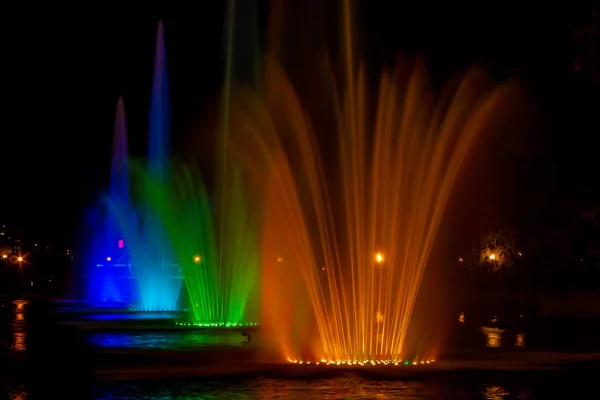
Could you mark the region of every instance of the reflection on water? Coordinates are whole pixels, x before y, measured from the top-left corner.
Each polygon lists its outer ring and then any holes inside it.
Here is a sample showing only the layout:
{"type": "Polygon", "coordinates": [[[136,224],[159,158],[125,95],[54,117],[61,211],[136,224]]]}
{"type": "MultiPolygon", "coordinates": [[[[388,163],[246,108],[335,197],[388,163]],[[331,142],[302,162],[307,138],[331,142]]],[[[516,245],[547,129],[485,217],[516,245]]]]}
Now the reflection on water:
{"type": "Polygon", "coordinates": [[[526,333],[522,332],[518,333],[517,333],[515,341],[515,347],[519,347],[521,348],[525,347],[525,337],[526,333]]]}
{"type": "Polygon", "coordinates": [[[506,398],[509,394],[503,386],[495,384],[486,384],[484,390],[482,391],[483,399],[490,400],[502,400],[506,398]]]}
{"type": "Polygon", "coordinates": [[[151,320],[170,319],[174,319],[178,317],[180,313],[170,312],[140,312],[138,313],[88,313],[82,314],[76,319],[83,320],[96,321],[135,320],[151,320]]]}
{"type": "Polygon", "coordinates": [[[133,332],[109,332],[95,333],[88,335],[88,343],[94,346],[110,348],[146,349],[155,350],[159,349],[180,350],[185,350],[220,346],[237,347],[237,346],[244,347],[253,346],[255,342],[249,344],[246,338],[241,335],[240,331],[228,330],[184,330],[182,331],[173,331],[153,332],[149,331],[133,332]]]}
{"type": "MultiPolygon", "coordinates": [[[[504,375],[489,376],[479,380],[473,379],[467,374],[451,380],[444,379],[440,381],[433,379],[404,381],[373,379],[351,375],[325,379],[309,379],[239,378],[186,381],[144,381],[121,383],[99,383],[78,393],[69,391],[73,383],[61,384],[51,390],[58,390],[56,395],[35,397],[40,399],[57,398],[100,400],[135,400],[150,399],[163,400],[222,399],[226,400],[259,399],[324,399],[439,399],[444,400],[467,399],[502,400],[514,399],[523,400],[554,398],[589,398],[589,393],[593,393],[593,385],[588,378],[575,379],[555,377],[549,380],[547,376],[537,375],[525,381],[504,375]]],[[[24,386],[16,385],[8,389],[8,399],[15,400],[33,399],[24,386]]]]}
{"type": "Polygon", "coordinates": [[[10,350],[15,351],[23,351],[27,350],[27,336],[26,331],[17,331],[13,332],[13,339],[10,348],[10,350]]]}
{"type": "Polygon", "coordinates": [[[484,326],[479,329],[483,332],[486,342],[486,347],[497,348],[502,346],[502,337],[505,330],[493,327],[488,327],[484,326]]]}
{"type": "Polygon", "coordinates": [[[9,349],[12,351],[23,351],[27,350],[27,329],[25,315],[25,306],[30,302],[26,300],[16,300],[12,302],[15,306],[14,311],[14,318],[11,324],[12,340],[9,349]]]}
{"type": "MultiPolygon", "coordinates": [[[[483,334],[485,341],[485,346],[491,348],[497,348],[504,347],[504,342],[506,331],[502,329],[495,327],[481,326],[480,330],[483,334]]],[[[515,336],[513,343],[514,347],[521,348],[526,348],[526,332],[518,332],[515,336]]],[[[508,340],[510,344],[510,337],[508,340]]]]}
{"type": "Polygon", "coordinates": [[[15,322],[24,322],[25,320],[25,306],[30,302],[26,300],[16,300],[12,302],[15,306],[15,322]]]}
{"type": "Polygon", "coordinates": [[[322,399],[380,399],[403,398],[411,399],[430,398],[450,398],[433,384],[420,382],[406,382],[369,380],[357,377],[340,377],[335,379],[317,380],[282,380],[262,378],[251,381],[240,381],[236,382],[220,381],[193,383],[173,383],[168,386],[125,386],[95,389],[92,398],[97,400],[104,399],[120,400],[155,399],[183,400],[194,399],[322,399]]]}

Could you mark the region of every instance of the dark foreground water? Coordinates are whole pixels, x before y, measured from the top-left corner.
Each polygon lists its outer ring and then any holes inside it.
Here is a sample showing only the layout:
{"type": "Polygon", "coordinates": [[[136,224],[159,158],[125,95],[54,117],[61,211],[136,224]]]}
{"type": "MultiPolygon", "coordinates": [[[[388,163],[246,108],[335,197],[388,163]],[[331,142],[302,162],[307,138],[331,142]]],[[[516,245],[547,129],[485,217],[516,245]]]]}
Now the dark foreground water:
{"type": "MultiPolygon", "coordinates": [[[[206,351],[218,346],[232,348],[238,354],[256,345],[245,343],[238,331],[200,330],[155,330],[140,329],[137,321],[148,319],[131,314],[131,318],[120,318],[118,325],[129,319],[138,329],[120,330],[112,326],[108,332],[92,325],[92,329],[83,329],[79,323],[92,324],[106,320],[97,313],[91,317],[83,315],[74,319],[75,324],[66,324],[45,303],[34,307],[26,301],[11,302],[12,315],[10,323],[9,359],[0,359],[0,399],[90,399],[338,399],[516,399],[595,398],[597,394],[596,379],[600,364],[576,363],[566,370],[534,372],[462,371],[430,372],[413,379],[384,377],[366,373],[340,372],[318,378],[281,379],[271,374],[257,374],[225,379],[201,378],[190,380],[160,380],[152,379],[112,382],[95,379],[94,374],[97,369],[134,368],[150,363],[161,365],[163,361],[180,366],[177,354],[185,355],[180,359],[194,366],[206,351]],[[124,355],[104,357],[106,350],[127,351],[124,355]],[[168,352],[164,359],[155,354],[164,350],[168,352]],[[144,358],[148,350],[155,356],[144,358]]],[[[598,344],[598,336],[590,330],[578,335],[566,329],[559,331],[543,325],[522,325],[507,327],[492,322],[490,326],[460,327],[454,342],[462,346],[491,351],[519,351],[529,347],[553,347],[559,341],[563,348],[579,350],[583,347],[591,349],[598,344]]]]}
{"type": "Polygon", "coordinates": [[[155,400],[230,399],[403,399],[557,399],[596,398],[597,388],[592,375],[564,371],[557,373],[546,373],[502,374],[469,373],[453,374],[409,381],[370,378],[352,375],[320,379],[279,379],[264,377],[255,377],[215,380],[148,382],[133,382],[114,384],[96,383],[87,387],[77,387],[75,382],[67,382],[60,388],[47,389],[39,386],[33,387],[15,382],[8,388],[8,398],[16,400],[56,398],[90,400],[128,400],[151,399],[155,400]]]}

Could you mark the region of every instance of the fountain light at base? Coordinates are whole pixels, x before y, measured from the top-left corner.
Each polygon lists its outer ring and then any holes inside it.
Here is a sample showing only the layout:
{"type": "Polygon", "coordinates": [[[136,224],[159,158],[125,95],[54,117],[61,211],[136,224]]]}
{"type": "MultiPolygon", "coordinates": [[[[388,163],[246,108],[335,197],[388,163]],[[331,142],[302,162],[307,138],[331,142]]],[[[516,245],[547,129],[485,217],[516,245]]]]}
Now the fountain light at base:
{"type": "Polygon", "coordinates": [[[289,358],[286,361],[291,364],[301,365],[328,366],[366,367],[390,366],[426,366],[435,363],[437,360],[423,360],[419,361],[397,360],[392,359],[386,360],[365,360],[361,361],[337,360],[332,360],[322,359],[318,361],[308,361],[289,358]]]}
{"type": "Polygon", "coordinates": [[[294,82],[286,72],[285,67],[273,57],[266,57],[263,88],[260,96],[242,87],[236,94],[235,142],[256,175],[254,186],[266,196],[262,224],[262,279],[261,344],[269,355],[291,360],[326,360],[330,364],[362,362],[391,362],[400,365],[402,359],[419,364],[435,358],[437,351],[433,343],[419,342],[419,331],[409,343],[415,307],[422,280],[447,202],[464,160],[478,137],[491,127],[498,113],[514,93],[510,86],[491,86],[480,71],[472,70],[437,97],[432,90],[424,62],[400,62],[393,71],[384,73],[374,91],[369,91],[368,74],[353,52],[349,5],[346,1],[342,15],[343,34],[340,63],[334,63],[322,56],[322,73],[300,74],[322,82],[294,82]],[[314,99],[300,93],[299,86],[319,88],[314,99]],[[333,148],[327,147],[330,136],[336,140],[333,148]]]}
{"type": "Polygon", "coordinates": [[[256,322],[241,322],[237,323],[223,322],[194,322],[178,321],[174,324],[181,327],[200,328],[233,328],[254,327],[258,327],[260,323],[256,322]]]}

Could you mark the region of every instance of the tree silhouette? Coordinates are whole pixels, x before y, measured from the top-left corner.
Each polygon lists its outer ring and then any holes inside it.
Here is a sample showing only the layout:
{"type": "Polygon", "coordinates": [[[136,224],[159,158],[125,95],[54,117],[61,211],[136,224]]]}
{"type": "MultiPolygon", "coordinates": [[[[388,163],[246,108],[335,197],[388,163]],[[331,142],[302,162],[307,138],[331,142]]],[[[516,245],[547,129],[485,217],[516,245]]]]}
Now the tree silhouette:
{"type": "Polygon", "coordinates": [[[505,269],[512,268],[514,265],[515,259],[521,255],[515,248],[515,236],[512,230],[508,228],[496,230],[490,232],[483,237],[479,260],[480,264],[488,268],[493,272],[498,272],[505,269]]]}

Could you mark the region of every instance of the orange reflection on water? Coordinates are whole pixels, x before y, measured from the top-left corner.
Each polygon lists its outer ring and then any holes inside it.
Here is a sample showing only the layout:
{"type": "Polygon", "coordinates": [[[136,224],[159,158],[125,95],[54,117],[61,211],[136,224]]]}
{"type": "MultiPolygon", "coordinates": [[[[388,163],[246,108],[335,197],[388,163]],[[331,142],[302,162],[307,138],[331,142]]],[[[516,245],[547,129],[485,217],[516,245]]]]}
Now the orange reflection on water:
{"type": "Polygon", "coordinates": [[[17,332],[13,332],[13,338],[12,343],[10,349],[14,351],[23,351],[27,350],[27,335],[25,331],[15,331],[17,332]]]}
{"type": "Polygon", "coordinates": [[[504,387],[500,385],[492,384],[487,384],[482,392],[483,398],[487,400],[502,400],[509,395],[508,391],[504,387]]]}
{"type": "Polygon", "coordinates": [[[527,335],[523,332],[519,332],[521,333],[517,333],[515,341],[515,347],[525,347],[525,335],[527,335]]]}
{"type": "Polygon", "coordinates": [[[496,348],[502,346],[502,336],[505,331],[501,329],[493,327],[484,327],[486,326],[480,328],[485,337],[486,341],[486,347],[496,348]]]}
{"type": "Polygon", "coordinates": [[[25,313],[25,306],[30,302],[26,300],[16,300],[12,302],[15,306],[15,322],[24,322],[25,320],[25,316],[24,311],[25,313]]]}

